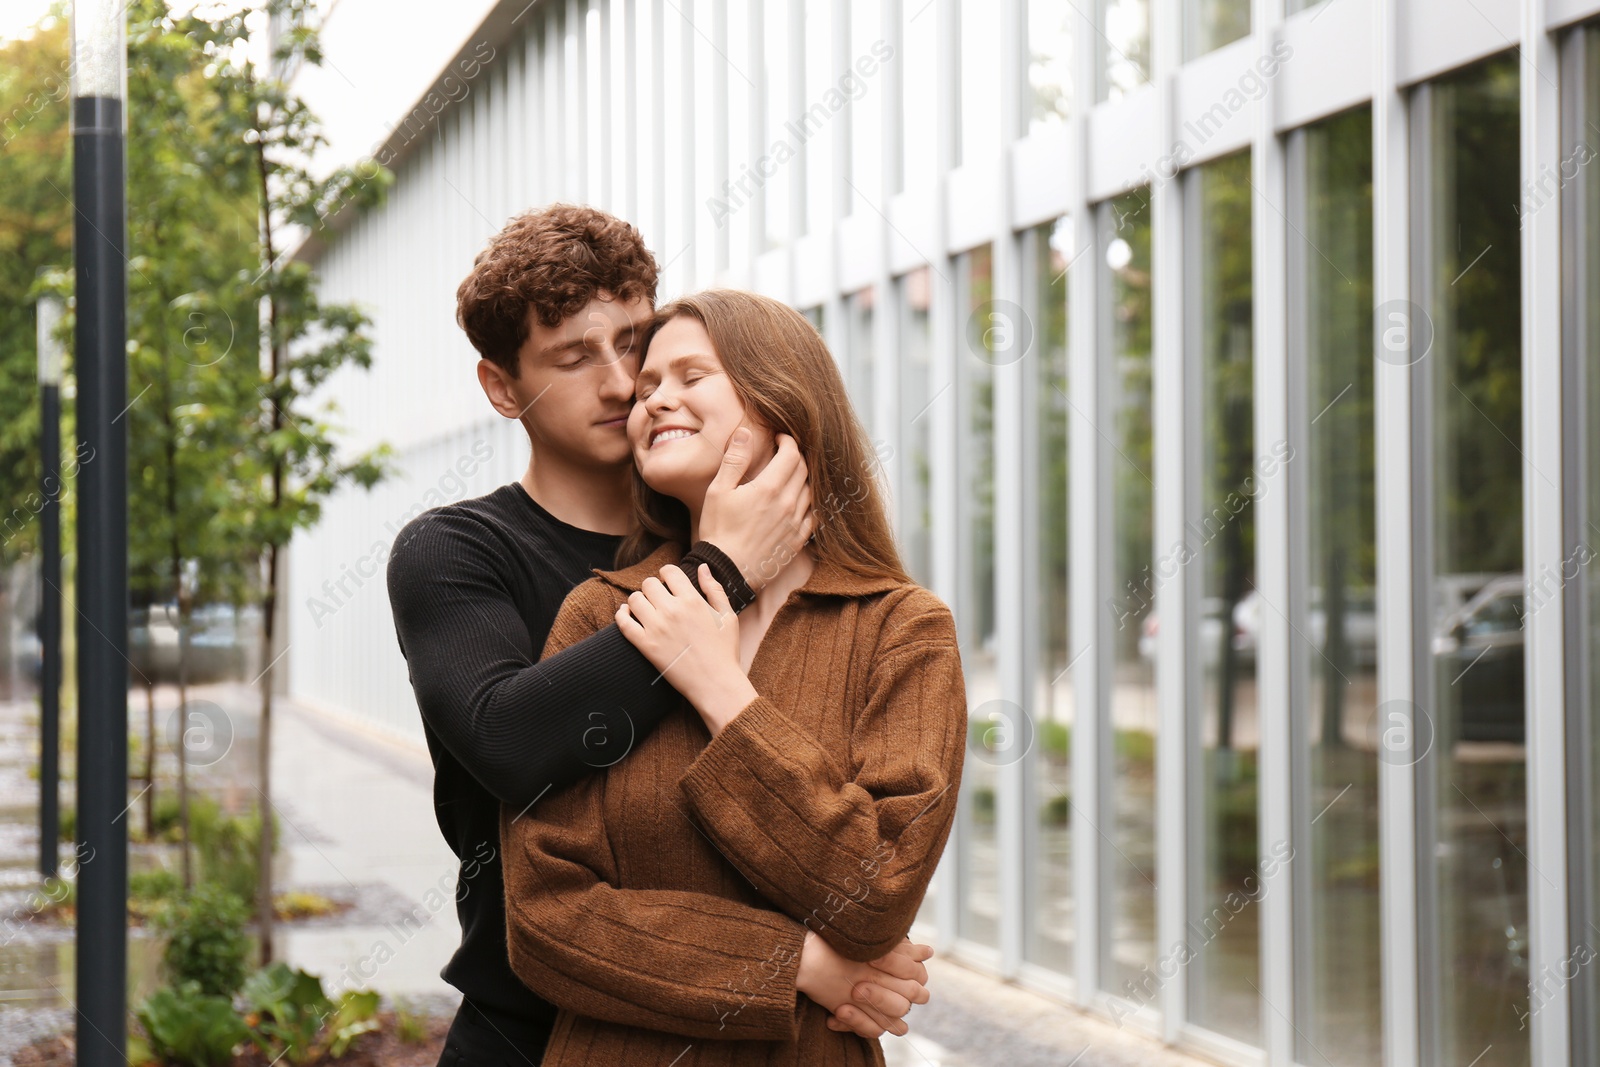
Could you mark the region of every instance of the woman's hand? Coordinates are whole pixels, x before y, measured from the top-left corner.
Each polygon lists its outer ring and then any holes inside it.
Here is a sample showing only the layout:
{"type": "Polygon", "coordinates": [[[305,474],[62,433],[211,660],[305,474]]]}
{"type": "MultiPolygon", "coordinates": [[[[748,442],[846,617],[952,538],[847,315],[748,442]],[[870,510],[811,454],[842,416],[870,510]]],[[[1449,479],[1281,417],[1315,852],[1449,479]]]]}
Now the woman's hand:
{"type": "Polygon", "coordinates": [[[676,564],[663,567],[660,578],[650,577],[617,611],[616,622],[622,633],[700,713],[713,737],[757,696],[740,663],[738,617],[707,565],[701,564],[699,576],[704,598],[676,564]]]}
{"type": "MultiPolygon", "coordinates": [[[[926,988],[929,973],[923,963],[935,954],[931,946],[914,943],[906,937],[890,952],[871,962],[871,966],[891,977],[913,982],[926,988]]],[[[876,1026],[856,1004],[844,1004],[827,1019],[828,1028],[841,1032],[855,1032],[864,1037],[873,1038],[880,1036],[882,1028],[876,1026]],[[870,1027],[873,1032],[868,1032],[862,1027],[870,1027]]],[[[857,983],[853,991],[855,1001],[878,1009],[882,1015],[890,997],[898,995],[885,990],[874,980],[870,978],[857,983]]],[[[917,1003],[927,1003],[928,995],[924,988],[923,999],[917,1003]]]]}
{"type": "Polygon", "coordinates": [[[926,972],[921,963],[932,951],[905,941],[888,955],[869,963],[858,963],[845,958],[817,934],[806,931],[797,973],[797,989],[833,1014],[828,1027],[840,1031],[851,1031],[870,1039],[887,1032],[901,1037],[910,1031],[903,1018],[913,1004],[926,1004],[930,998],[925,985],[914,977],[900,977],[921,973],[925,981],[926,972]]]}

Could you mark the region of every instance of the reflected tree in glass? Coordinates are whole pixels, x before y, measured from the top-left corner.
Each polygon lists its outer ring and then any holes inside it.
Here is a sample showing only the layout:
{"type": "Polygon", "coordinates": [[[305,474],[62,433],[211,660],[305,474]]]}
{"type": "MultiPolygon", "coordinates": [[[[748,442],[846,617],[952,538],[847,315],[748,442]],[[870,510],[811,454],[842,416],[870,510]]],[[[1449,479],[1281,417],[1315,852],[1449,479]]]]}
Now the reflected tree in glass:
{"type": "Polygon", "coordinates": [[[1295,681],[1294,763],[1296,1043],[1301,1063],[1348,1067],[1380,1062],[1382,1054],[1379,906],[1377,755],[1370,729],[1376,718],[1376,601],[1371,112],[1363,107],[1296,132],[1291,139],[1291,171],[1299,180],[1290,239],[1291,366],[1303,367],[1302,428],[1296,428],[1305,453],[1292,459],[1305,487],[1305,510],[1295,512],[1295,544],[1304,546],[1303,593],[1290,635],[1295,681]]]}
{"type": "Polygon", "coordinates": [[[1424,965],[1434,975],[1439,1003],[1423,1034],[1438,1062],[1478,1062],[1479,1067],[1518,1067],[1528,1063],[1528,931],[1523,598],[1519,205],[1519,71],[1514,53],[1484,61],[1423,87],[1413,101],[1422,125],[1422,211],[1430,238],[1420,251],[1417,292],[1434,335],[1431,349],[1416,365],[1426,390],[1429,417],[1422,441],[1430,474],[1425,490],[1433,609],[1431,695],[1415,718],[1420,788],[1431,795],[1432,818],[1424,823],[1420,852],[1433,860],[1423,875],[1424,965]]]}
{"type": "Polygon", "coordinates": [[[1000,698],[995,646],[994,469],[993,399],[996,356],[990,345],[997,335],[982,320],[993,293],[993,251],[985,244],[959,258],[957,280],[961,330],[957,340],[957,417],[959,429],[957,570],[960,585],[957,620],[973,735],[962,779],[962,834],[958,844],[958,936],[998,948],[998,857],[995,834],[996,811],[995,764],[982,758],[993,722],[982,709],[1000,698]]]}
{"type": "Polygon", "coordinates": [[[1263,610],[1256,592],[1255,497],[1259,467],[1268,466],[1272,448],[1257,449],[1253,430],[1252,265],[1250,155],[1242,152],[1195,169],[1185,176],[1185,210],[1195,214],[1197,238],[1191,276],[1185,279],[1191,310],[1185,345],[1188,364],[1198,376],[1198,507],[1184,534],[1200,571],[1199,600],[1186,621],[1200,676],[1197,773],[1191,782],[1188,944],[1196,958],[1190,967],[1188,1016],[1201,1026],[1251,1044],[1260,1042],[1259,934],[1261,878],[1258,872],[1256,635],[1263,610]]]}
{"type": "Polygon", "coordinates": [[[1155,961],[1155,750],[1157,721],[1153,650],[1148,643],[1153,634],[1153,550],[1151,216],[1148,190],[1141,188],[1100,205],[1097,221],[1101,305],[1096,326],[1103,393],[1097,406],[1112,444],[1105,456],[1112,510],[1110,555],[1113,569],[1101,634],[1110,651],[1111,677],[1102,730],[1111,738],[1111,764],[1102,819],[1103,911],[1107,921],[1100,944],[1103,988],[1138,1005],[1151,1004],[1160,990],[1148,969],[1155,961]]]}
{"type": "Polygon", "coordinates": [[[1251,0],[1184,0],[1184,60],[1192,60],[1248,35],[1251,28],[1251,0]]]}
{"type": "Polygon", "coordinates": [[[1026,504],[1035,532],[1034,556],[1024,592],[1030,611],[1027,632],[1036,669],[1029,712],[1034,725],[1034,744],[1025,767],[1034,813],[1028,822],[1024,847],[1027,905],[1024,957],[1064,974],[1072,972],[1074,943],[1070,819],[1070,750],[1073,719],[1070,636],[1068,485],[1067,269],[1072,228],[1064,218],[1031,230],[1025,241],[1029,313],[1033,326],[1033,349],[1024,357],[1025,394],[1034,398],[1026,445],[1035,487],[1026,504]]]}
{"type": "Polygon", "coordinates": [[[1100,101],[1114,101],[1150,80],[1150,0],[1095,0],[1100,46],[1098,50],[1097,96],[1100,101]]]}

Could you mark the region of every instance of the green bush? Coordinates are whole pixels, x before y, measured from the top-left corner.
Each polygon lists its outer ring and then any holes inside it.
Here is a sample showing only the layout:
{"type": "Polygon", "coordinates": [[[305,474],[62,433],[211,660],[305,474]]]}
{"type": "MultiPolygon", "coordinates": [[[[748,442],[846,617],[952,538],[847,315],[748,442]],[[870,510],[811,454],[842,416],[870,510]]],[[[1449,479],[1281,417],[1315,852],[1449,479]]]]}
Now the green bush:
{"type": "Polygon", "coordinates": [[[157,901],[176,896],[181,891],[181,880],[178,874],[164,868],[157,867],[151,869],[130,874],[128,882],[128,894],[131,900],[146,901],[157,901]]]}
{"type": "Polygon", "coordinates": [[[228,997],[238,991],[244,982],[249,944],[244,928],[249,918],[249,910],[238,896],[216,885],[202,884],[188,894],[176,899],[157,915],[156,926],[168,938],[162,962],[168,979],[175,987],[193,981],[201,993],[228,997]]]}
{"type": "MultiPolygon", "coordinates": [[[[204,808],[191,807],[191,838],[197,851],[199,879],[222,887],[244,901],[253,903],[256,894],[259,866],[257,861],[260,827],[258,814],[251,813],[235,816],[222,816],[213,805],[202,816],[196,817],[204,808]]],[[[274,845],[281,839],[281,833],[274,832],[274,845]]]]}
{"type": "Polygon", "coordinates": [[[61,840],[71,843],[76,843],[76,812],[74,807],[62,807],[59,811],[58,821],[59,825],[59,836],[61,840]]]}
{"type": "Polygon", "coordinates": [[[149,1039],[150,1050],[163,1062],[181,1064],[187,1067],[217,1067],[232,1062],[235,1047],[250,1037],[249,1028],[234,1010],[229,996],[203,993],[197,984],[188,981],[175,989],[165,988],[156,992],[137,1009],[136,1016],[149,1039]]]}
{"type": "Polygon", "coordinates": [[[279,962],[255,972],[241,991],[255,1022],[252,1038],[264,1054],[274,1062],[286,1056],[291,1064],[304,1064],[320,1059],[325,1050],[332,1059],[340,1058],[358,1035],[377,1029],[378,993],[370,991],[348,991],[336,1002],[328,998],[318,977],[279,962]]]}

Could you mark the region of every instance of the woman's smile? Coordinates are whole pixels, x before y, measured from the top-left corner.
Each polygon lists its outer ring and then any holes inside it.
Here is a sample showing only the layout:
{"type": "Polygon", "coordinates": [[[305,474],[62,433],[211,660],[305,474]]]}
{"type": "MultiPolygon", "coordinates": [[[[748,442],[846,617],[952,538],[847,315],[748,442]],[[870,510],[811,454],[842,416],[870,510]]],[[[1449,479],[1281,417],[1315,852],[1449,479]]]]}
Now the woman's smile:
{"type": "Polygon", "coordinates": [[[652,435],[649,447],[653,450],[657,445],[677,440],[685,439],[696,434],[696,431],[678,427],[667,427],[655,431],[652,435]]]}

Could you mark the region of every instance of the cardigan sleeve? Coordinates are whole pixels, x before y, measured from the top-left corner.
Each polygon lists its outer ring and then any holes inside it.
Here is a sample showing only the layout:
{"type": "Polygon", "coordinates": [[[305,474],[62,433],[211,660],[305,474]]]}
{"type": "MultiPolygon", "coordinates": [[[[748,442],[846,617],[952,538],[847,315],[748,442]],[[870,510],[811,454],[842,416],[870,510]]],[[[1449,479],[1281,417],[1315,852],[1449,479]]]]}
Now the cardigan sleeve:
{"type": "Polygon", "coordinates": [[[696,819],[719,850],[768,900],[830,942],[842,955],[862,962],[887,953],[908,932],[953,824],[966,738],[966,695],[953,619],[944,604],[926,590],[915,589],[891,610],[867,679],[865,706],[852,730],[848,754],[829,752],[786,709],[759,695],[709,743],[680,779],[680,789],[696,819]]]}
{"type": "MultiPolygon", "coordinates": [[[[592,1018],[699,1038],[727,1040],[797,1040],[804,1004],[795,986],[805,931],[802,924],[782,914],[700,892],[622,889],[604,818],[605,774],[598,774],[540,800],[528,811],[502,806],[501,829],[509,959],[514,972],[531,989],[560,1007],[592,1018]]],[[[547,655],[564,641],[580,640],[619,601],[598,578],[570,593],[546,646],[547,655]]]]}

